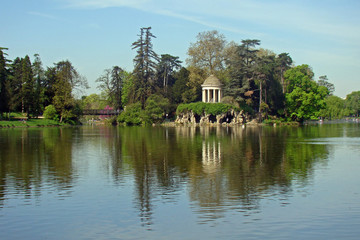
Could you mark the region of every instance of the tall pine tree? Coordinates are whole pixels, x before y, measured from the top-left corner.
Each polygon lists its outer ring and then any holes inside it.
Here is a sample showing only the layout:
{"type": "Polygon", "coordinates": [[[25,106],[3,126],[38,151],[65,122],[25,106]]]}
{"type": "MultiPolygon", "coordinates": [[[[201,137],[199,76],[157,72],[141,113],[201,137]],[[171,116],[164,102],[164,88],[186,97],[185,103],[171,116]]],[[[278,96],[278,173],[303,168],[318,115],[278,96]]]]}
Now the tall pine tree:
{"type": "Polygon", "coordinates": [[[137,54],[134,59],[134,66],[135,64],[134,73],[135,78],[134,81],[134,85],[133,94],[130,98],[130,101],[134,102],[141,101],[143,108],[147,98],[154,92],[155,71],[157,64],[158,60],[158,56],[153,49],[152,38],[156,38],[151,32],[151,27],[146,28],[141,28],[140,31],[139,39],[132,44],[132,49],[136,49],[137,54]]]}

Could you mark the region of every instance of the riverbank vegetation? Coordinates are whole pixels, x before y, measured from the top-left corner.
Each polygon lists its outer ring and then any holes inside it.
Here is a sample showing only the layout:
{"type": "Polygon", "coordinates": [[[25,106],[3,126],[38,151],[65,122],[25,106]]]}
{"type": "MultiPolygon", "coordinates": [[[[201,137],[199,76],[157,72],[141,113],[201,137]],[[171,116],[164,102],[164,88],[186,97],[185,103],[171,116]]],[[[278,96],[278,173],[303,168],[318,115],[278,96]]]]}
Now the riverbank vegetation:
{"type": "Polygon", "coordinates": [[[156,53],[153,48],[154,35],[150,27],[140,29],[139,38],[132,43],[132,48],[136,53],[133,71],[129,72],[118,66],[107,68],[97,79],[99,94],[92,94],[88,96],[82,96],[88,85],[86,80],[75,68],[69,60],[61,61],[44,69],[39,55],[35,54],[32,63],[29,56],[19,57],[11,61],[7,59],[6,48],[0,48],[0,120],[7,120],[8,112],[23,112],[29,120],[44,114],[47,119],[63,123],[75,123],[84,109],[98,109],[111,108],[121,112],[117,119],[118,123],[129,125],[139,125],[157,123],[167,120],[174,120],[176,114],[185,111],[201,112],[205,111],[215,115],[233,108],[244,112],[261,122],[300,122],[322,118],[329,119],[338,119],[350,116],[360,116],[360,91],[355,91],[349,94],[345,100],[333,95],[335,87],[324,75],[315,80],[312,68],[305,64],[296,66],[288,53],[276,53],[268,49],[259,48],[261,41],[256,39],[246,39],[239,42],[228,42],[223,34],[216,31],[199,32],[195,42],[189,45],[185,66],[176,56],[156,53]],[[201,104],[201,84],[211,74],[216,75],[224,86],[223,104],[201,104]]]}

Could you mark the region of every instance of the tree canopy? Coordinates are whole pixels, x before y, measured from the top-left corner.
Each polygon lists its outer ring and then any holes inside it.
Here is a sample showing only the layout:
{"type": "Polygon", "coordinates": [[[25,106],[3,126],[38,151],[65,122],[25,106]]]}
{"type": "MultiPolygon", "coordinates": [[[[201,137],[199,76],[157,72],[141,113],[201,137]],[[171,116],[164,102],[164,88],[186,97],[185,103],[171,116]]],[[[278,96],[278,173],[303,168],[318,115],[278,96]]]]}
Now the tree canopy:
{"type": "Polygon", "coordinates": [[[215,74],[224,86],[224,102],[237,106],[261,120],[272,117],[302,122],[308,119],[327,118],[338,118],[350,115],[359,116],[360,110],[360,92],[356,91],[348,95],[346,100],[333,96],[335,88],[326,75],[322,75],[315,82],[313,69],[307,64],[295,66],[289,53],[277,54],[269,49],[260,48],[260,39],[244,39],[239,42],[228,42],[224,35],[215,30],[200,32],[196,37],[195,42],[189,44],[187,53],[186,66],[182,66],[179,57],[168,53],[156,54],[153,45],[154,35],[151,27],[142,27],[137,40],[132,43],[131,48],[137,52],[133,60],[134,69],[128,72],[116,65],[106,69],[96,80],[101,93],[84,96],[81,100],[76,99],[78,94],[88,87],[86,79],[82,77],[69,60],[65,60],[44,68],[39,55],[35,54],[32,63],[29,56],[18,57],[11,61],[7,60],[6,48],[0,48],[0,118],[4,112],[13,111],[22,112],[30,117],[36,117],[42,114],[47,106],[58,116],[60,121],[66,121],[76,116],[79,105],[86,108],[104,107],[106,105],[118,110],[127,109],[120,121],[131,123],[131,117],[138,119],[133,123],[158,122],[164,119],[165,113],[171,117],[178,105],[201,101],[202,85],[205,79],[211,74],[215,74]],[[141,112],[137,113],[140,107],[141,112]]]}

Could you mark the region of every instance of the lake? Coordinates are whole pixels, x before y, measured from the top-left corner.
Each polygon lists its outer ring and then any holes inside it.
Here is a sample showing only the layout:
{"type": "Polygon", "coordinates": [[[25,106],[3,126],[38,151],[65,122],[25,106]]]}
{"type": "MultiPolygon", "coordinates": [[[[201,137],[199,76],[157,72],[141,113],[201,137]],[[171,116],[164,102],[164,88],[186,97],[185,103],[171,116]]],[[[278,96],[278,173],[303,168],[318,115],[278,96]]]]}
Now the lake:
{"type": "Polygon", "coordinates": [[[90,126],[62,128],[24,128],[0,129],[0,239],[310,239],[360,239],[360,123],[332,124],[310,125],[298,127],[155,127],[94,127],[90,126]]]}

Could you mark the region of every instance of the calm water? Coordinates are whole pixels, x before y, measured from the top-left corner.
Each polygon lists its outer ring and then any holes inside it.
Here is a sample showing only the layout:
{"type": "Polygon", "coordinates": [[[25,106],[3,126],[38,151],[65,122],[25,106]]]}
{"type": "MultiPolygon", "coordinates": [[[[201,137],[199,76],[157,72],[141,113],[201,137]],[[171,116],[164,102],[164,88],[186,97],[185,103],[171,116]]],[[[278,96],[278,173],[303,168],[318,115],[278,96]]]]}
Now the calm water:
{"type": "Polygon", "coordinates": [[[360,125],[347,123],[296,127],[196,128],[191,127],[173,128],[121,128],[101,127],[0,129],[0,239],[360,239],[360,125]]]}

